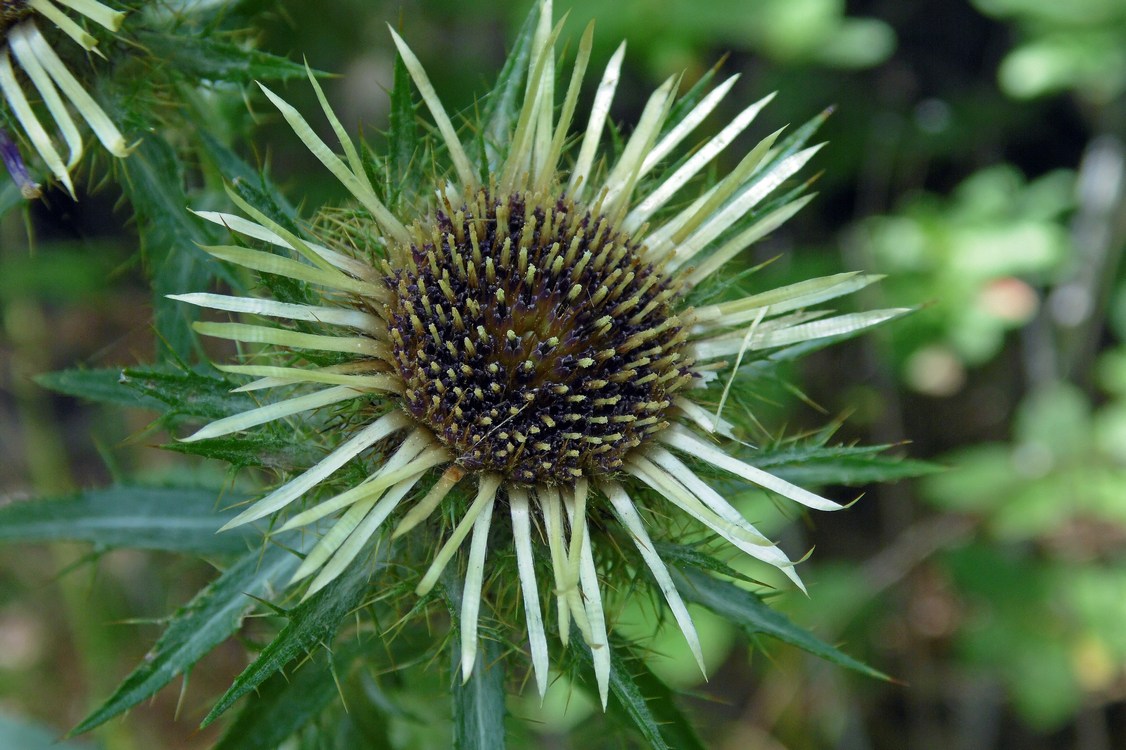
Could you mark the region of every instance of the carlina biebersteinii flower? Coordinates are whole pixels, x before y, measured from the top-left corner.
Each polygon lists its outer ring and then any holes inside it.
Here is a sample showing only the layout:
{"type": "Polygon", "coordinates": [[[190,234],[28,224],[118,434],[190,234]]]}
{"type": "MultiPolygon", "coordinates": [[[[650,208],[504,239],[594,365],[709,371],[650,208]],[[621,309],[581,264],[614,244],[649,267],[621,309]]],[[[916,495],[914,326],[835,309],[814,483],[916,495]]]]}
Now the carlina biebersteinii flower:
{"type": "Polygon", "coordinates": [[[573,625],[591,649],[599,694],[605,707],[611,662],[595,543],[609,524],[630,537],[703,670],[700,644],[691,617],[650,534],[671,504],[737,549],[777,568],[802,588],[792,560],[688,465],[703,464],[808,507],[828,511],[842,507],[730,455],[721,444],[738,445],[733,426],[718,415],[744,353],[848,333],[890,319],[902,310],[830,315],[805,308],[862,288],[875,277],[845,273],[690,309],[684,299],[745,248],[794,214],[808,199],[782,200],[759,215],[752,213],[819,150],[776,144],[777,132],[754,147],[728,175],[694,198],[685,189],[749,124],[771,97],[756,102],[682,158],[672,156],[734,85],[734,77],[679,107],[676,77],[655,90],[617,157],[600,151],[625,49],[620,46],[605,69],[580,138],[569,138],[592,45],[592,27],[582,37],[561,105],[556,107],[556,37],[549,0],[541,4],[518,84],[508,72],[506,92],[524,90],[511,116],[475,129],[476,147],[466,147],[416,56],[393,30],[390,35],[439,135],[433,158],[449,162],[421,195],[380,199],[361,155],[309,76],[344,153],[339,157],[292,106],[263,86],[266,95],[305,144],[363,207],[325,220],[316,240],[293,233],[232,192],[245,216],[205,211],[198,216],[298,257],[233,245],[206,248],[213,256],[258,272],[304,282],[323,291],[320,305],[198,292],[175,298],[205,308],[294,322],[287,327],[238,322],[198,322],[201,334],[261,346],[268,362],[219,367],[226,372],[258,378],[238,390],[298,388],[298,393],[214,422],[185,440],[216,438],[296,415],[360,403],[361,422],[322,460],[245,509],[225,529],[271,517],[277,533],[334,518],[294,575],[294,582],[312,577],[306,597],[338,577],[382,528],[393,540],[420,526],[447,531],[417,584],[417,595],[428,593],[468,539],[460,616],[461,672],[466,680],[477,662],[478,624],[491,548],[514,548],[534,676],[541,695],[547,687],[549,660],[541,587],[555,600],[558,638],[566,644],[573,625]],[[364,479],[326,499],[316,493],[340,468],[371,451],[388,457],[364,479]],[[511,530],[511,538],[490,540],[490,529],[511,530]],[[341,358],[326,366],[325,352],[341,358]]]}
{"type": "MultiPolygon", "coordinates": [[[[87,51],[99,54],[96,39],[61,9],[66,8],[111,31],[119,29],[125,15],[95,0],[0,0],[0,88],[13,116],[46,166],[73,197],[75,192],[69,175],[83,154],[82,137],[63,97],[89,125],[106,149],[115,156],[124,157],[130,152],[122,135],[106,113],[70,71],[37,26],[36,16],[41,16],[87,51]],[[42,124],[26,94],[17,72],[18,66],[41,99],[67,148],[68,156],[64,162],[51,136],[42,124]]],[[[39,189],[24,169],[9,167],[9,172],[27,198],[37,197],[39,189]]],[[[23,165],[18,152],[4,163],[23,165]]]]}

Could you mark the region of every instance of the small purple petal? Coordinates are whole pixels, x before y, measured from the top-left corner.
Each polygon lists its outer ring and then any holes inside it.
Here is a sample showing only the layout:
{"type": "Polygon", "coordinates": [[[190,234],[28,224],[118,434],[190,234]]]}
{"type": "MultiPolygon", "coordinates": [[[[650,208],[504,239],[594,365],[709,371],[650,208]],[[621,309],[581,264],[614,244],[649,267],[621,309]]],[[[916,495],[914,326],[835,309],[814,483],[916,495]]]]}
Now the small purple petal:
{"type": "Polygon", "coordinates": [[[12,140],[4,129],[0,127],[0,158],[12,178],[19,187],[23,197],[28,200],[38,199],[41,195],[40,186],[33,180],[16,144],[12,140]]]}

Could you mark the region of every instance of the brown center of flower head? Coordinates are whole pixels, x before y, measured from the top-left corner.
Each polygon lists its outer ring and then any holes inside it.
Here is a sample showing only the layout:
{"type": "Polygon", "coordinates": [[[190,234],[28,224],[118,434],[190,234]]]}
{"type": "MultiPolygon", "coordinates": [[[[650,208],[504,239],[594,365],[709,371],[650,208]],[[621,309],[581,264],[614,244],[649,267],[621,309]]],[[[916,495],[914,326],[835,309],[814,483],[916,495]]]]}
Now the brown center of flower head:
{"type": "Polygon", "coordinates": [[[0,42],[2,42],[8,30],[19,21],[31,14],[31,10],[27,0],[0,0],[0,42]]]}
{"type": "Polygon", "coordinates": [[[458,209],[448,201],[424,224],[416,224],[401,269],[390,271],[387,282],[393,291],[388,318],[397,369],[405,384],[404,409],[435,433],[467,470],[498,472],[515,485],[571,484],[586,474],[604,475],[621,467],[626,453],[663,427],[673,394],[694,379],[685,350],[687,327],[673,309],[680,285],[642,257],[641,248],[611,227],[611,221],[568,200],[523,193],[496,197],[483,190],[458,209]]]}

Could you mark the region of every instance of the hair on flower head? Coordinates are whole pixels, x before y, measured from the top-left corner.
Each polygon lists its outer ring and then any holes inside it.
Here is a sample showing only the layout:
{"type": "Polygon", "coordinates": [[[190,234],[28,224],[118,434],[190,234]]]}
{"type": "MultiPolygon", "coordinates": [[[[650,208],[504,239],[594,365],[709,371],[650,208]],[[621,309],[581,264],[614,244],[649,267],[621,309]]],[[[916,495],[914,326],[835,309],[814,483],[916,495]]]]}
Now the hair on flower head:
{"type": "Polygon", "coordinates": [[[549,0],[539,6],[532,43],[515,53],[504,91],[520,95],[509,118],[499,116],[459,134],[414,53],[394,31],[390,35],[437,131],[433,159],[444,167],[415,195],[379,195],[367,164],[309,76],[344,153],[339,157],[294,108],[264,86],[265,93],[302,140],[362,207],[318,233],[299,237],[232,192],[244,215],[200,211],[198,216],[283,252],[228,246],[206,248],[213,256],[258,272],[304,282],[321,291],[318,305],[195,292],[176,299],[211,309],[280,320],[283,324],[203,322],[196,327],[203,334],[263,347],[251,364],[219,366],[225,372],[257,378],[239,390],[294,389],[291,395],[209,424],[185,440],[198,441],[356,402],[363,417],[322,460],[247,507],[228,527],[271,517],[282,531],[333,519],[294,575],[312,595],[342,573],[380,531],[395,539],[421,527],[445,531],[416,587],[419,596],[430,591],[453,560],[464,573],[460,620],[461,670],[467,679],[477,659],[478,623],[491,559],[502,546],[514,552],[535,680],[541,695],[548,684],[548,632],[566,642],[574,627],[591,649],[602,704],[606,702],[611,667],[597,543],[611,524],[631,539],[703,670],[701,648],[691,617],[653,540],[663,529],[645,509],[673,506],[737,549],[782,571],[801,588],[794,563],[691,467],[699,464],[820,511],[842,507],[728,454],[739,436],[718,410],[745,353],[856,331],[896,316],[900,310],[831,315],[808,307],[859,290],[875,277],[846,273],[693,308],[685,300],[738,253],[794,215],[809,198],[772,197],[818,150],[769,136],[743,157],[731,173],[701,192],[691,192],[706,167],[745,130],[771,97],[748,106],[719,132],[688,149],[686,140],[732,88],[734,76],[706,94],[678,100],[676,77],[655,90],[618,154],[606,151],[608,111],[618,83],[624,45],[610,58],[583,122],[574,122],[592,44],[592,28],[583,34],[562,98],[555,92],[557,35],[549,0]],[[387,458],[351,487],[333,483],[338,469],[378,449],[387,458]],[[552,621],[540,604],[544,592],[555,603],[552,621]]]}
{"type": "MultiPolygon", "coordinates": [[[[67,9],[110,31],[117,31],[125,15],[95,0],[0,0],[0,89],[12,115],[46,166],[73,197],[74,189],[69,175],[83,154],[82,138],[70,110],[70,106],[87,122],[105,148],[114,156],[123,157],[129,153],[124,138],[105,112],[70,71],[37,26],[36,16],[42,17],[87,51],[99,54],[97,40],[62,10],[67,9]],[[25,86],[19,79],[17,67],[40,98],[66,146],[68,157],[64,160],[26,95],[25,86]]],[[[6,159],[4,163],[21,166],[8,169],[27,198],[38,196],[38,186],[33,183],[17,153],[6,159]]]]}

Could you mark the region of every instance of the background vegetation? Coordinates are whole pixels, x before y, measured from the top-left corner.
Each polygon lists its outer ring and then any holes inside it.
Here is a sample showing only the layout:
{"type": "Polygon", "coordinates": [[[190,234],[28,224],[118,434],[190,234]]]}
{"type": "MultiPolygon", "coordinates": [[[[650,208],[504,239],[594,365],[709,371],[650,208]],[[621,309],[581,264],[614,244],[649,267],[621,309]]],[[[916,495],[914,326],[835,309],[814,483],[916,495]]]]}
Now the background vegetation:
{"type": "MultiPolygon", "coordinates": [[[[865,306],[925,305],[921,312],[847,345],[819,353],[788,372],[789,388],[766,382],[752,403],[761,422],[787,437],[837,424],[836,438],[868,444],[906,443],[903,453],[949,467],[919,480],[874,484],[848,512],[808,518],[776,531],[790,548],[817,547],[803,571],[811,597],[786,593],[771,600],[804,627],[896,680],[877,681],[770,641],[752,650],[718,617],[699,623],[716,666],[711,682],[699,685],[672,629],[651,639],[653,672],[688,695],[683,701],[709,748],[772,748],[1081,748],[1126,747],[1126,289],[1118,262],[1126,240],[1126,10],[1120,0],[869,0],[847,3],[831,0],[573,0],[572,33],[597,14],[596,60],[604,61],[620,38],[629,38],[627,82],[614,114],[630,122],[654,84],[675,71],[695,80],[726,52],[725,73],[742,72],[729,108],[778,89],[753,138],[837,105],[821,136],[831,142],[816,158],[819,197],[747,262],[771,261],[763,280],[775,284],[849,268],[887,274],[865,306]]],[[[192,69],[194,47],[150,36],[118,40],[111,71],[121,114],[136,111],[124,82],[156,75],[167,93],[128,129],[148,134],[135,159],[89,166],[90,176],[116,169],[119,181],[88,179],[76,204],[59,191],[26,205],[10,185],[0,188],[0,502],[132,479],[224,481],[224,467],[154,449],[166,439],[147,414],[51,394],[33,376],[80,365],[97,370],[155,360],[149,272],[170,291],[203,288],[208,268],[166,265],[165,253],[200,240],[192,223],[167,226],[161,243],[146,228],[189,203],[186,196],[155,194],[147,180],[163,169],[182,169],[191,198],[223,204],[222,177],[237,177],[236,159],[263,165],[294,203],[341,199],[340,190],[246,84],[256,78],[288,79],[304,74],[281,57],[341,75],[325,84],[346,125],[374,137],[386,126],[393,59],[385,24],[402,26],[449,107],[467,109],[494,78],[528,4],[470,0],[153,4],[148,13],[194,8],[180,32],[278,55],[226,73],[192,69]],[[183,122],[203,114],[215,141],[202,141],[183,122]],[[128,45],[144,45],[155,57],[128,63],[128,45]],[[149,243],[137,252],[138,226],[149,243]],[[252,149],[240,137],[253,128],[252,149]]],[[[79,724],[121,682],[161,634],[163,619],[214,577],[212,568],[174,555],[57,544],[0,548],[0,732],[21,732],[28,749],[79,724]]],[[[201,748],[214,745],[223,727],[195,728],[246,663],[244,644],[230,642],[204,658],[186,681],[66,747],[201,748]]],[[[600,746],[599,722],[585,722],[591,706],[563,696],[544,711],[515,701],[509,711],[535,720],[543,747],[600,746]]],[[[428,709],[398,697],[380,730],[404,747],[442,746],[422,720],[428,709]]],[[[296,80],[284,92],[303,111],[313,110],[308,86],[296,80]]]]}

